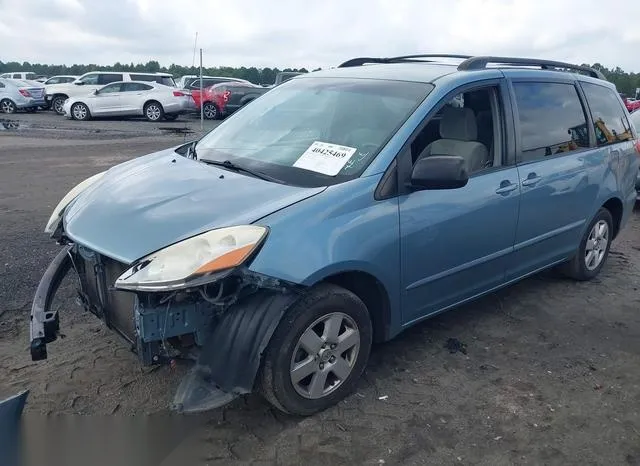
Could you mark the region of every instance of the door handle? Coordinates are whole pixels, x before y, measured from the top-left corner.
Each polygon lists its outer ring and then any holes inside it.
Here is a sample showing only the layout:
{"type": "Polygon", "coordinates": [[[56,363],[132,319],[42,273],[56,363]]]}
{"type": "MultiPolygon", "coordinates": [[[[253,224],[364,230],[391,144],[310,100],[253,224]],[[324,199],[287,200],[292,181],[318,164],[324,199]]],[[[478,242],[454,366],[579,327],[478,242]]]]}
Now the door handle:
{"type": "Polygon", "coordinates": [[[531,173],[530,172],[526,179],[521,182],[522,186],[533,186],[539,182],[541,178],[540,176],[539,176],[534,172],[531,173]]]}
{"type": "Polygon", "coordinates": [[[507,180],[505,180],[501,182],[500,187],[496,191],[497,194],[507,194],[517,189],[518,185],[507,180]]]}

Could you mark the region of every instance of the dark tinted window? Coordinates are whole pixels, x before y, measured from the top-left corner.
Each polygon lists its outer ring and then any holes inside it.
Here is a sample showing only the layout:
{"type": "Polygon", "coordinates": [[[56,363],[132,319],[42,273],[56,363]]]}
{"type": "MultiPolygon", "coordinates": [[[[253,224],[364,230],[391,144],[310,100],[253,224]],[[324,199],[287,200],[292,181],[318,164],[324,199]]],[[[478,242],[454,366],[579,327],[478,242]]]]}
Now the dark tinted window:
{"type": "Polygon", "coordinates": [[[520,160],[524,162],[539,159],[556,154],[569,152],[589,146],[588,133],[586,129],[586,117],[576,89],[573,84],[551,83],[514,83],[517,107],[519,118],[522,152],[520,160]]]}
{"type": "Polygon", "coordinates": [[[140,83],[127,83],[123,84],[123,92],[140,91],[146,91],[154,88],[152,86],[140,83]]]}
{"type": "MultiPolygon", "coordinates": [[[[218,78],[203,78],[202,83],[203,81],[203,88],[206,88],[213,85],[224,82],[228,82],[226,80],[218,78]]],[[[192,81],[188,88],[193,89],[199,89],[200,87],[200,82],[199,78],[192,81]]]]}
{"type": "Polygon", "coordinates": [[[101,74],[99,75],[98,76],[98,84],[107,84],[123,80],[123,78],[122,74],[101,74]]]}
{"type": "Polygon", "coordinates": [[[149,75],[139,74],[131,74],[130,76],[132,81],[137,81],[156,82],[163,85],[170,86],[175,86],[175,82],[172,77],[168,76],[149,75]]]}
{"type": "Polygon", "coordinates": [[[608,88],[594,84],[582,83],[582,86],[585,93],[594,122],[596,137],[597,142],[599,146],[632,139],[630,128],[625,112],[614,91],[608,88]]]}

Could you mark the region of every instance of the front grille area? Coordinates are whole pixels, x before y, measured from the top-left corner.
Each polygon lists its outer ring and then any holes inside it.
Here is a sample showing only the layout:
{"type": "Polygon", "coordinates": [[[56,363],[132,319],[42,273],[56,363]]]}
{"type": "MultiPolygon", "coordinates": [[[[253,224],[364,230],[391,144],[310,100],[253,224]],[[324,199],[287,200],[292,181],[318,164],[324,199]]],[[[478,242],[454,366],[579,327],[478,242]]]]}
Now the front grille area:
{"type": "Polygon", "coordinates": [[[76,256],[76,260],[82,285],[82,290],[92,312],[106,322],[107,326],[117,331],[133,344],[136,340],[135,335],[134,313],[135,295],[129,292],[118,291],[113,288],[115,281],[128,267],[127,265],[85,249],[78,247],[76,256]],[[102,294],[104,298],[100,299],[102,294]]]}

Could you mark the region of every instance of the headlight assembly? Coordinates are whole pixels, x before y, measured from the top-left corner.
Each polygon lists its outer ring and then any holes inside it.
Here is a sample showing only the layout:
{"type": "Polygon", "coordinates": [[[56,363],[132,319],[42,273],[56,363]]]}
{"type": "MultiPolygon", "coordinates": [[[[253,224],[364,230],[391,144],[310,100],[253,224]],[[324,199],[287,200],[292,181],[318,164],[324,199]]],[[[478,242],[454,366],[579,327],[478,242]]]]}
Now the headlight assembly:
{"type": "Polygon", "coordinates": [[[253,224],[216,229],[181,241],[149,255],[141,259],[118,278],[115,283],[116,288],[126,290],[149,291],[164,291],[200,285],[214,280],[211,275],[234,268],[244,263],[263,241],[267,234],[267,228],[253,224]]]}
{"type": "Polygon", "coordinates": [[[63,213],[64,209],[82,192],[101,178],[105,172],[101,172],[88,178],[77,185],[68,192],[62,199],[55,208],[45,227],[45,233],[52,234],[54,233],[63,213]]]}

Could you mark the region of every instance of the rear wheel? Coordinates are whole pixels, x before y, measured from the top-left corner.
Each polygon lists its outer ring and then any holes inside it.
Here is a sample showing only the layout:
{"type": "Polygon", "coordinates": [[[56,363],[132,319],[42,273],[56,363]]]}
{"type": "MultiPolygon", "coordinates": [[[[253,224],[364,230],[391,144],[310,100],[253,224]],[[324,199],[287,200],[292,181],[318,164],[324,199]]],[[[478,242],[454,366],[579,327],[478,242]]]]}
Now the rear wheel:
{"type": "Polygon", "coordinates": [[[219,111],[217,107],[214,103],[210,102],[205,102],[203,105],[203,110],[204,118],[212,120],[214,119],[218,119],[219,117],[219,111]]]}
{"type": "Polygon", "coordinates": [[[74,119],[82,121],[88,120],[90,117],[90,113],[88,107],[83,103],[79,102],[74,104],[71,108],[71,114],[74,119]]]}
{"type": "Polygon", "coordinates": [[[64,96],[55,96],[52,100],[51,105],[52,109],[59,115],[63,115],[64,113],[63,109],[64,103],[68,97],[64,96]]]}
{"type": "Polygon", "coordinates": [[[9,99],[4,99],[0,101],[0,110],[4,113],[11,114],[16,112],[17,110],[16,104],[11,100],[9,99]]]}
{"type": "Polygon", "coordinates": [[[277,408],[285,412],[298,415],[310,415],[336,404],[354,390],[367,362],[372,342],[372,326],[367,308],[358,297],[346,289],[331,284],[322,284],[310,290],[306,296],[288,310],[278,326],[266,350],[259,378],[260,390],[266,399],[277,408]]]}
{"type": "Polygon", "coordinates": [[[144,109],[144,114],[147,120],[152,122],[156,122],[164,118],[164,111],[162,106],[159,102],[152,101],[145,104],[144,109]]]}
{"type": "Polygon", "coordinates": [[[582,239],[577,253],[571,261],[563,265],[560,270],[567,276],[576,280],[583,281],[590,280],[599,274],[607,259],[612,239],[613,231],[613,220],[610,212],[605,208],[601,208],[591,222],[588,227],[582,239]]]}

